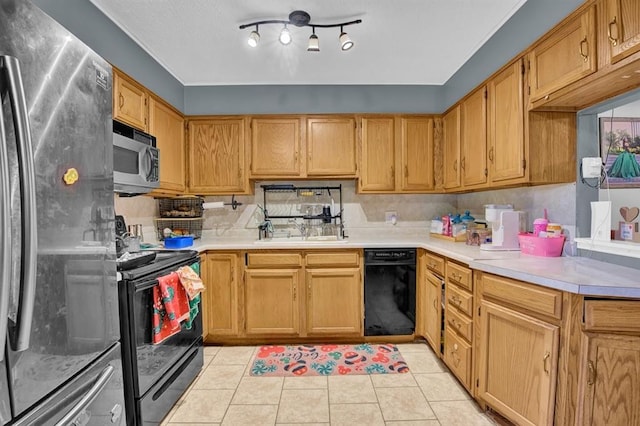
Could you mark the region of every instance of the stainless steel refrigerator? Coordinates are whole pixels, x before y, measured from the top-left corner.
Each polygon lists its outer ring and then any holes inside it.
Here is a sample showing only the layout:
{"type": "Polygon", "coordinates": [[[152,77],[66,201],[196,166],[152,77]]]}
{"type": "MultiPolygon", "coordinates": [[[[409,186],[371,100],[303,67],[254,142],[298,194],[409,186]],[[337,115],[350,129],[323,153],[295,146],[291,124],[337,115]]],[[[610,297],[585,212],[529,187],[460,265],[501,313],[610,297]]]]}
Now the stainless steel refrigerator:
{"type": "Polygon", "coordinates": [[[112,128],[112,85],[110,65],[28,0],[0,0],[0,386],[0,425],[54,424],[101,425],[125,424],[123,386],[121,363],[114,235],[112,128]]]}

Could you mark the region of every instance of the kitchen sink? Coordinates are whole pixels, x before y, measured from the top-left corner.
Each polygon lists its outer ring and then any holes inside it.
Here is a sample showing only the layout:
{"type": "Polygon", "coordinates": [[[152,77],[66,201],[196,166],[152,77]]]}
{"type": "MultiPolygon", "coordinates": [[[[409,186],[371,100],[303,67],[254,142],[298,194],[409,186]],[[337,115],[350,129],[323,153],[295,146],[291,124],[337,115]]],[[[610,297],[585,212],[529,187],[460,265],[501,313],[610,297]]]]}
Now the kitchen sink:
{"type": "Polygon", "coordinates": [[[254,241],[254,244],[307,244],[330,243],[345,243],[348,241],[344,239],[339,239],[335,236],[305,237],[297,236],[292,237],[288,237],[270,238],[262,239],[254,241]]]}

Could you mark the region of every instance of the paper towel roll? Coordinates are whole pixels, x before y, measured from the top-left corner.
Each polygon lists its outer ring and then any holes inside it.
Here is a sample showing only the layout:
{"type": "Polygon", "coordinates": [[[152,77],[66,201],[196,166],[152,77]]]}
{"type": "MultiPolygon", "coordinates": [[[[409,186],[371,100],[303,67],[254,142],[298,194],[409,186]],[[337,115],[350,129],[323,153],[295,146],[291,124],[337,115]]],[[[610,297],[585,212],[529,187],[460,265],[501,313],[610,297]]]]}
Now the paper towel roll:
{"type": "Polygon", "coordinates": [[[203,209],[215,209],[224,208],[224,202],[206,202],[208,203],[203,203],[203,209]]]}

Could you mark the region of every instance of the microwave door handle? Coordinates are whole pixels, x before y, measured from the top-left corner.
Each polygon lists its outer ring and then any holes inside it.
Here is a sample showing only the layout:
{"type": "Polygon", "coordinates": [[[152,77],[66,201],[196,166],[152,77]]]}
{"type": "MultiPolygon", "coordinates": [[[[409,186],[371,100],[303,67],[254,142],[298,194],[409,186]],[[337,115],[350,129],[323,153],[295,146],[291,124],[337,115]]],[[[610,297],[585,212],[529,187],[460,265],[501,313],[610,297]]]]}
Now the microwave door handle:
{"type": "Polygon", "coordinates": [[[145,153],[141,161],[142,162],[141,167],[142,174],[144,175],[146,179],[149,179],[152,173],[153,167],[152,168],[153,161],[153,157],[150,149],[149,148],[145,148],[145,153]]]}
{"type": "MultiPolygon", "coordinates": [[[[0,362],[4,361],[5,348],[8,323],[9,299],[9,290],[10,284],[12,263],[11,240],[11,222],[9,169],[8,158],[6,129],[5,131],[3,110],[1,106],[1,96],[0,99],[0,245],[1,252],[0,257],[0,362]]],[[[0,93],[5,92],[0,85],[0,93]]]]}
{"type": "Polygon", "coordinates": [[[14,350],[18,352],[26,350],[29,346],[31,326],[35,302],[37,255],[37,215],[34,159],[28,117],[28,112],[18,59],[11,56],[5,55],[0,57],[0,66],[3,70],[8,87],[8,92],[13,115],[15,134],[18,146],[18,155],[21,184],[23,190],[21,194],[21,206],[23,219],[22,240],[23,247],[22,254],[23,266],[21,278],[21,288],[17,338],[14,350]]]}

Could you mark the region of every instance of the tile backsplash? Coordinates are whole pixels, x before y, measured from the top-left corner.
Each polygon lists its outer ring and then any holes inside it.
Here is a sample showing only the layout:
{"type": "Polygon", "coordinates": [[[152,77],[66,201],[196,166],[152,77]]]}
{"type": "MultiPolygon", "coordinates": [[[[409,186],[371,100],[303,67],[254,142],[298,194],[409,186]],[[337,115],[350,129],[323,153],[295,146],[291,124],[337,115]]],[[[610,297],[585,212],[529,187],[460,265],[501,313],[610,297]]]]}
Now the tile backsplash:
{"type": "MultiPolygon", "coordinates": [[[[512,203],[515,209],[527,211],[528,222],[543,215],[543,209],[547,208],[550,221],[558,222],[571,229],[575,226],[575,211],[576,197],[575,184],[550,185],[498,190],[464,194],[371,194],[356,194],[356,181],[305,181],[293,183],[297,185],[320,186],[329,186],[342,185],[342,190],[345,213],[345,225],[347,229],[351,228],[379,226],[385,222],[385,211],[396,211],[398,227],[413,226],[423,226],[435,216],[469,210],[477,219],[484,218],[484,204],[495,204],[512,203]]],[[[228,205],[221,209],[205,210],[203,230],[226,231],[224,230],[255,228],[262,219],[262,214],[257,206],[263,203],[263,193],[261,185],[278,182],[257,182],[254,195],[235,196],[240,204],[235,211],[228,205]]],[[[139,223],[146,227],[155,227],[154,219],[158,214],[157,201],[151,197],[144,196],[132,197],[120,197],[115,195],[115,213],[123,215],[128,224],[139,223]]],[[[205,202],[231,202],[231,196],[205,197],[205,202]]]]}

